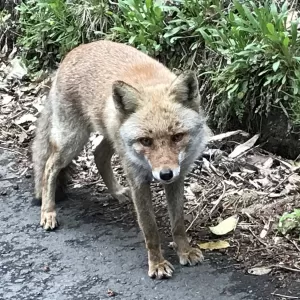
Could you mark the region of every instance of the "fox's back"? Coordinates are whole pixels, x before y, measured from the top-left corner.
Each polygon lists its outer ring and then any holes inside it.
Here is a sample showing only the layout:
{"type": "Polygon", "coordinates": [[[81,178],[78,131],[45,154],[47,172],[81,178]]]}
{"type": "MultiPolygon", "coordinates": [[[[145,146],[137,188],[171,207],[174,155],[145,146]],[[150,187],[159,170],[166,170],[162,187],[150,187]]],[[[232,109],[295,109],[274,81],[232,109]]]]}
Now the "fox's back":
{"type": "Polygon", "coordinates": [[[61,94],[73,94],[65,97],[73,101],[83,101],[91,105],[97,101],[97,104],[101,106],[105,100],[111,95],[111,88],[114,81],[121,80],[133,86],[138,89],[159,84],[169,84],[176,76],[160,63],[133,47],[122,44],[109,41],[98,41],[91,43],[82,45],[72,50],[65,58],[61,64],[57,74],[57,79],[56,86],[61,94]]]}

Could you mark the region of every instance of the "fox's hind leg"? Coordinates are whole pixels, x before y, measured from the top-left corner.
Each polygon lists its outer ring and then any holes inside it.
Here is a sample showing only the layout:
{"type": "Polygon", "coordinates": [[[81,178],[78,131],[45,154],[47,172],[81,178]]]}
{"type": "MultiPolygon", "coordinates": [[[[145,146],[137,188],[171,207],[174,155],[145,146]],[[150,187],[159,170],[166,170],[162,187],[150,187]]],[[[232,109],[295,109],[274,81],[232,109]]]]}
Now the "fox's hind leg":
{"type": "Polygon", "coordinates": [[[96,165],[102,178],[108,189],[109,193],[116,199],[121,203],[127,201],[131,198],[130,189],[124,187],[119,184],[113,173],[111,162],[112,155],[114,154],[114,150],[112,146],[109,141],[105,138],[104,138],[97,147],[94,154],[95,158],[96,165]]]}
{"type": "Polygon", "coordinates": [[[67,167],[75,156],[79,154],[89,137],[89,123],[82,115],[77,107],[69,104],[73,102],[65,100],[57,91],[54,84],[50,91],[45,109],[40,118],[38,125],[41,128],[37,128],[35,140],[33,147],[34,153],[33,158],[33,164],[35,165],[36,187],[36,196],[42,196],[41,219],[40,223],[46,230],[55,228],[58,224],[56,219],[55,202],[55,195],[58,177],[61,171],[67,167]]]}
{"type": "Polygon", "coordinates": [[[79,154],[88,139],[89,135],[88,131],[77,127],[80,122],[75,125],[71,122],[67,124],[62,124],[54,130],[50,139],[51,153],[46,163],[43,176],[42,200],[41,215],[41,224],[46,230],[55,228],[58,224],[56,219],[55,202],[55,194],[57,178],[60,171],[69,165],[74,157],[79,154]]]}

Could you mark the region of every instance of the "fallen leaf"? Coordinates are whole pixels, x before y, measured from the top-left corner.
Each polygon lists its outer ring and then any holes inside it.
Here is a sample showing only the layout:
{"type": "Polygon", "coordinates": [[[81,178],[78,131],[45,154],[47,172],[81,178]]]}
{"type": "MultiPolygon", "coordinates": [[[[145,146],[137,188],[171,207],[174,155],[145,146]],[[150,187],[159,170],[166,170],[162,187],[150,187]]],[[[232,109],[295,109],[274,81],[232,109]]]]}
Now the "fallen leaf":
{"type": "Polygon", "coordinates": [[[15,97],[5,94],[1,96],[2,98],[1,105],[7,105],[10,101],[11,103],[11,100],[15,97]]]}
{"type": "Polygon", "coordinates": [[[43,110],[44,106],[38,103],[34,103],[36,104],[32,104],[32,105],[38,112],[39,113],[43,110]]]}
{"type": "Polygon", "coordinates": [[[289,183],[297,185],[300,185],[300,176],[296,174],[292,174],[288,179],[289,183]]]}
{"type": "Polygon", "coordinates": [[[273,163],[273,160],[270,156],[264,163],[262,167],[266,169],[268,169],[272,167],[273,163]]]}
{"type": "Polygon", "coordinates": [[[230,186],[232,186],[236,188],[237,188],[237,186],[233,181],[229,180],[224,180],[224,184],[225,183],[230,186]]]}
{"type": "Polygon", "coordinates": [[[230,247],[230,245],[227,241],[221,240],[220,241],[201,243],[198,244],[199,248],[202,249],[209,250],[224,249],[230,247]]]}
{"type": "Polygon", "coordinates": [[[217,141],[222,140],[229,137],[237,134],[241,134],[243,136],[248,136],[248,133],[245,132],[241,130],[235,130],[237,131],[232,131],[224,133],[219,134],[211,137],[210,140],[211,141],[217,141]]]}
{"type": "Polygon", "coordinates": [[[253,180],[253,182],[255,182],[259,184],[263,187],[268,186],[270,184],[270,180],[269,182],[268,178],[264,177],[266,178],[258,179],[253,180]]]}
{"type": "Polygon", "coordinates": [[[19,142],[22,143],[23,143],[28,136],[23,130],[18,136],[19,142]]]}
{"type": "Polygon", "coordinates": [[[238,221],[238,217],[237,214],[226,219],[221,222],[216,226],[210,227],[209,228],[212,233],[216,235],[224,235],[235,229],[237,225],[238,221]]]}
{"type": "Polygon", "coordinates": [[[7,76],[7,79],[13,79],[11,78],[22,79],[27,73],[27,69],[25,65],[20,57],[15,57],[11,62],[12,68],[10,72],[7,76]]]}
{"type": "Polygon", "coordinates": [[[256,134],[250,139],[244,143],[237,146],[231,154],[229,154],[229,158],[234,158],[240,155],[254,146],[254,145],[258,139],[260,135],[258,134],[256,134]]]}
{"type": "Polygon", "coordinates": [[[19,124],[23,124],[27,122],[35,122],[37,118],[31,114],[26,114],[24,115],[19,119],[16,121],[16,124],[21,125],[19,124]]]}
{"type": "Polygon", "coordinates": [[[34,131],[36,128],[36,126],[34,125],[30,125],[27,131],[30,132],[30,131],[34,131]]]}
{"type": "Polygon", "coordinates": [[[190,185],[190,189],[192,193],[197,194],[201,193],[203,191],[203,187],[197,183],[193,183],[191,184],[190,185]]]}
{"type": "Polygon", "coordinates": [[[206,170],[210,172],[211,172],[210,164],[208,160],[204,158],[202,159],[203,161],[203,165],[206,170]]]}
{"type": "Polygon", "coordinates": [[[248,269],[248,273],[252,275],[259,275],[257,276],[269,274],[272,270],[271,268],[263,267],[256,267],[248,269]]]}

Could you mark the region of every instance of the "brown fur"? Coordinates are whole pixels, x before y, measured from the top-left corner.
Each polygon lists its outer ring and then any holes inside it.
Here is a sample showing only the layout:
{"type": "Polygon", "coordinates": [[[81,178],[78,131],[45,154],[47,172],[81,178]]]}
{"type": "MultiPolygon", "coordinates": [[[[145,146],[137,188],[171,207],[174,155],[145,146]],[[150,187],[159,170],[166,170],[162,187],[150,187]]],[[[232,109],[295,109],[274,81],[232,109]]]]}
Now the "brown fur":
{"type": "Polygon", "coordinates": [[[55,206],[55,190],[60,172],[69,166],[71,161],[81,150],[92,131],[99,131],[104,137],[95,151],[95,161],[100,174],[112,195],[121,202],[131,197],[136,209],[138,221],[145,237],[149,263],[149,276],[158,278],[171,277],[174,268],[162,255],[158,230],[152,205],[150,185],[153,177],[161,181],[165,188],[173,236],[179,258],[181,264],[195,264],[203,259],[201,251],[189,245],[185,230],[183,214],[183,197],[184,177],[189,170],[194,160],[203,152],[207,139],[207,128],[200,107],[200,99],[197,80],[192,72],[186,72],[178,77],[161,64],[134,48],[121,44],[105,41],[100,41],[77,47],[68,54],[60,66],[51,88],[47,102],[41,116],[38,121],[36,135],[33,145],[33,158],[35,178],[35,190],[37,197],[42,195],[41,224],[45,229],[54,229],[57,225],[55,206]],[[111,166],[111,157],[115,152],[120,156],[130,188],[126,189],[119,184],[115,178],[111,166]],[[170,179],[163,179],[161,171],[172,170],[170,179]],[[144,139],[152,143],[143,144],[144,139]]]}

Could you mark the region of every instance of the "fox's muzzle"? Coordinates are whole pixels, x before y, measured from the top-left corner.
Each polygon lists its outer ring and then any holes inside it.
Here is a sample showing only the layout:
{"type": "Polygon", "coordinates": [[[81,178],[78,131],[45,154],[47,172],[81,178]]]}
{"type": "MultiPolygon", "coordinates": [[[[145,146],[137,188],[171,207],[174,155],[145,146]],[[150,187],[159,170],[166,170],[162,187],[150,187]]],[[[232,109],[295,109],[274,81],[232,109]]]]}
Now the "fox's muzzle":
{"type": "Polygon", "coordinates": [[[152,171],[152,172],[154,179],[166,184],[171,183],[177,179],[180,173],[180,168],[179,166],[175,168],[168,168],[156,169],[152,171]]]}

